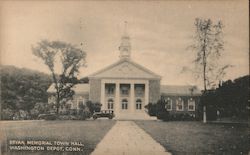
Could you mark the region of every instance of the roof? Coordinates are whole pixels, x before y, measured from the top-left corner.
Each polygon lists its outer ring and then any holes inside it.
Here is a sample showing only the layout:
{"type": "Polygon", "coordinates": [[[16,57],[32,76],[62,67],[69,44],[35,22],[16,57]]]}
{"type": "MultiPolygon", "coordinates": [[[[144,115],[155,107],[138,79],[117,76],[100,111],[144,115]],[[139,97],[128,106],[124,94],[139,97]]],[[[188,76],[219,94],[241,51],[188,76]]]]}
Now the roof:
{"type": "MultiPolygon", "coordinates": [[[[78,84],[74,85],[72,89],[76,92],[74,93],[89,93],[89,84],[87,83],[83,83],[85,84],[78,84]]],[[[56,92],[55,89],[55,84],[51,84],[49,88],[47,90],[48,93],[55,93],[56,92]]]]}
{"type": "Polygon", "coordinates": [[[134,62],[130,59],[129,59],[123,58],[125,59],[121,59],[115,63],[112,64],[90,75],[89,74],[89,78],[135,78],[152,79],[161,79],[161,76],[160,76],[144,67],[134,62]]]}
{"type": "Polygon", "coordinates": [[[181,95],[185,96],[194,95],[201,95],[201,91],[195,86],[187,85],[161,85],[161,94],[168,95],[181,95]]]}

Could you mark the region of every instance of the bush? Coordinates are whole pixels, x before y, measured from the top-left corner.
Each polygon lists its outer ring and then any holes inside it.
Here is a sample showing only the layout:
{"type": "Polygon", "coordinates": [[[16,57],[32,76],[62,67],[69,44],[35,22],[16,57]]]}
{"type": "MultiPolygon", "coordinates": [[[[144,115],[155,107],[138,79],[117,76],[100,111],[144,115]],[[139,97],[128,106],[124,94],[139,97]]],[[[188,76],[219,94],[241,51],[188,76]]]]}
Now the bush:
{"type": "Polygon", "coordinates": [[[18,115],[19,113],[19,119],[22,120],[26,120],[30,118],[29,115],[29,113],[28,112],[23,110],[19,110],[18,115]]]}
{"type": "Polygon", "coordinates": [[[102,104],[98,102],[94,103],[91,101],[87,101],[86,104],[87,108],[88,106],[89,111],[91,114],[91,115],[95,112],[100,112],[102,104]]]}
{"type": "Polygon", "coordinates": [[[34,108],[30,110],[30,114],[32,119],[37,119],[38,115],[40,114],[44,114],[48,112],[49,110],[49,105],[47,103],[39,102],[37,103],[36,103],[34,107],[32,107],[34,108]]]}
{"type": "Polygon", "coordinates": [[[164,121],[168,121],[169,119],[169,113],[165,108],[166,103],[164,99],[162,98],[157,102],[156,106],[155,111],[156,109],[156,113],[157,119],[160,119],[164,121]]]}
{"type": "Polygon", "coordinates": [[[2,120],[12,120],[14,115],[14,111],[12,109],[6,108],[8,109],[3,109],[1,113],[1,116],[2,120]]]}
{"type": "Polygon", "coordinates": [[[72,115],[59,115],[58,118],[60,120],[77,120],[77,117],[72,115]]]}
{"type": "Polygon", "coordinates": [[[87,110],[83,110],[79,111],[79,112],[77,116],[79,120],[84,120],[91,117],[91,113],[87,110]]]}
{"type": "Polygon", "coordinates": [[[195,118],[194,115],[187,113],[173,113],[175,114],[170,114],[168,118],[169,121],[192,121],[197,119],[195,118]]]}
{"type": "Polygon", "coordinates": [[[159,119],[165,121],[169,121],[169,117],[170,119],[169,114],[166,110],[165,112],[161,111],[157,113],[157,119],[159,119]]]}
{"type": "Polygon", "coordinates": [[[51,120],[56,120],[57,119],[57,115],[55,114],[39,114],[38,119],[51,120]]]}
{"type": "Polygon", "coordinates": [[[70,109],[69,114],[72,115],[77,115],[77,109],[70,109]]]}
{"type": "Polygon", "coordinates": [[[149,115],[152,116],[156,116],[157,111],[156,110],[156,104],[149,103],[149,104],[144,107],[146,108],[149,115]]]}

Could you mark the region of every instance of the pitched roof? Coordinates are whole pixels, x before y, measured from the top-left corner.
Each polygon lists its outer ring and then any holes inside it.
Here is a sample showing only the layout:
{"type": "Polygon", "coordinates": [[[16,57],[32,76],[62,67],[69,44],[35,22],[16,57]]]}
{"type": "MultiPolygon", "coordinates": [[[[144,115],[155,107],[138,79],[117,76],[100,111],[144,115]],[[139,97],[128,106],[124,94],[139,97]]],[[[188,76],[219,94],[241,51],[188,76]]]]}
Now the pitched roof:
{"type": "MultiPolygon", "coordinates": [[[[85,84],[78,84],[74,85],[72,89],[76,92],[74,93],[89,93],[89,84],[87,83],[83,83],[85,84]]],[[[55,93],[56,92],[55,89],[55,84],[51,84],[49,88],[47,90],[48,93],[55,93]]]]}
{"type": "Polygon", "coordinates": [[[118,61],[117,62],[110,65],[90,75],[89,74],[89,78],[136,78],[157,79],[161,79],[161,76],[138,64],[134,62],[130,59],[122,59],[118,61]]]}
{"type": "Polygon", "coordinates": [[[195,86],[187,85],[161,85],[161,93],[167,95],[182,95],[186,96],[193,95],[201,95],[201,91],[195,86]]]}

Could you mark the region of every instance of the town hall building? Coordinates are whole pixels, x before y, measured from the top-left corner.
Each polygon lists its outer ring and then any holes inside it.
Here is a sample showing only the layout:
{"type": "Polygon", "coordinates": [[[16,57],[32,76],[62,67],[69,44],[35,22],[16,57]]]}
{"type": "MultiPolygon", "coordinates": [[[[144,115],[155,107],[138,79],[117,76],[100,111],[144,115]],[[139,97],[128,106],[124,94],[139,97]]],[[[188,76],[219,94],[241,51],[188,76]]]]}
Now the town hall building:
{"type": "MultiPolygon", "coordinates": [[[[177,86],[161,85],[161,76],[155,73],[135,62],[131,58],[131,50],[130,37],[126,34],[124,34],[121,39],[121,43],[119,47],[120,54],[119,59],[116,63],[110,65],[88,76],[89,82],[84,84],[77,84],[73,89],[75,93],[73,100],[69,101],[72,109],[77,109],[80,103],[86,103],[86,101],[98,102],[102,104],[101,110],[113,110],[115,115],[116,119],[150,119],[150,117],[145,110],[145,105],[152,103],[156,103],[162,96],[167,101],[166,110],[171,112],[188,113],[195,116],[196,112],[196,108],[199,101],[200,92],[198,88],[194,86],[177,86]]],[[[48,90],[49,95],[55,92],[53,84],[48,90]]],[[[54,102],[53,95],[51,95],[48,100],[49,104],[54,102]]]]}

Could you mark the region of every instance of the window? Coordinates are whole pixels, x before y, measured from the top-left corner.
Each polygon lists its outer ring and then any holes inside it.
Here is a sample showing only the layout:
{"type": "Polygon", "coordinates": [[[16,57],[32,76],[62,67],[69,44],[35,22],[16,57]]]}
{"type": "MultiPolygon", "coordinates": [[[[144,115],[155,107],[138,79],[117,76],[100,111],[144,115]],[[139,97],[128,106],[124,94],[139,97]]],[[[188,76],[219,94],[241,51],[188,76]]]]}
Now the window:
{"type": "Polygon", "coordinates": [[[177,101],[176,99],[176,110],[179,111],[183,111],[184,109],[184,103],[182,99],[180,97],[177,101]]]}
{"type": "Polygon", "coordinates": [[[128,101],[125,99],[123,99],[122,102],[122,109],[124,110],[128,109],[128,101]]]}
{"type": "Polygon", "coordinates": [[[195,111],[195,99],[194,101],[191,97],[188,101],[188,111],[195,111]]]}
{"type": "Polygon", "coordinates": [[[137,84],[136,83],[135,88],[136,95],[140,96],[144,95],[144,85],[142,84],[137,84]]]}
{"type": "Polygon", "coordinates": [[[113,110],[114,106],[114,104],[113,99],[109,99],[108,102],[107,106],[108,104],[108,109],[111,110],[113,110]]]}
{"type": "Polygon", "coordinates": [[[115,91],[115,84],[106,84],[105,86],[106,90],[105,88],[106,92],[106,94],[111,95],[113,95],[115,91]]]}
{"type": "Polygon", "coordinates": [[[127,87],[122,87],[121,91],[122,89],[122,94],[124,95],[128,95],[129,92],[127,87]]]}
{"type": "Polygon", "coordinates": [[[107,93],[110,94],[114,94],[114,88],[112,87],[108,87],[107,93]]]}
{"type": "Polygon", "coordinates": [[[171,111],[172,109],[172,100],[169,98],[168,97],[166,101],[165,99],[166,104],[165,107],[167,111],[171,111]]]}
{"type": "Polygon", "coordinates": [[[142,103],[141,99],[137,99],[136,102],[136,109],[138,110],[142,109],[142,103]]]}
{"type": "Polygon", "coordinates": [[[130,88],[128,84],[121,84],[121,94],[125,96],[129,95],[129,88],[130,88]]]}

